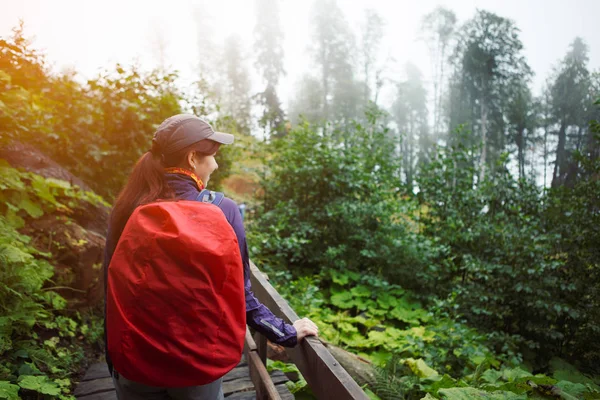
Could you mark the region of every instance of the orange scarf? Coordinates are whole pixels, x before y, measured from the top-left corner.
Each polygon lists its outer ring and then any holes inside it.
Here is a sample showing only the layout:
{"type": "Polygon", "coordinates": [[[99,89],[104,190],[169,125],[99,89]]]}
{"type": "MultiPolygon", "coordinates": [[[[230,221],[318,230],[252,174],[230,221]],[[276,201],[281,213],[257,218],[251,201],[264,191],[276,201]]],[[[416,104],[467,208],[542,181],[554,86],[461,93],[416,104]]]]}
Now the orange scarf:
{"type": "Polygon", "coordinates": [[[182,168],[176,167],[171,167],[169,168],[165,168],[165,173],[176,174],[180,174],[185,175],[193,179],[197,185],[200,191],[202,191],[205,187],[202,181],[197,175],[190,171],[182,168]]]}

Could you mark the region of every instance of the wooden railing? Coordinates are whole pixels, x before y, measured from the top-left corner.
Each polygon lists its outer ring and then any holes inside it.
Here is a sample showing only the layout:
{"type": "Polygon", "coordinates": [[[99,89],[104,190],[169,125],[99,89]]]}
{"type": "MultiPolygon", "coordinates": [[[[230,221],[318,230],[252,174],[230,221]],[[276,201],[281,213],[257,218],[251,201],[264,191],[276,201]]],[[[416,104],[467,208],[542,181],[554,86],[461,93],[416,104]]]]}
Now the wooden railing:
{"type": "MultiPolygon", "coordinates": [[[[294,348],[286,348],[287,354],[302,374],[308,385],[318,399],[331,399],[340,400],[353,399],[368,400],[368,396],[318,339],[314,337],[307,337],[294,348]]],[[[275,400],[280,398],[266,371],[266,362],[267,340],[263,335],[256,335],[256,343],[247,331],[246,342],[247,357],[250,370],[251,378],[255,386],[258,400],[275,400]]],[[[255,265],[251,262],[251,275],[252,289],[256,297],[278,317],[291,324],[299,318],[295,312],[273,287],[255,265]]]]}

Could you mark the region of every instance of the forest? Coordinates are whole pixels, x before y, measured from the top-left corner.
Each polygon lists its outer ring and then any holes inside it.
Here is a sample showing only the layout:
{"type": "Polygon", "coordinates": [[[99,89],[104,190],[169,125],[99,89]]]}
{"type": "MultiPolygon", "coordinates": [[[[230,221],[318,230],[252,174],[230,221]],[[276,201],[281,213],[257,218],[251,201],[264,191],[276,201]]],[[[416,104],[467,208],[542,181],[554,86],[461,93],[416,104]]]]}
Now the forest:
{"type": "MultiPolygon", "coordinates": [[[[208,118],[218,131],[235,133],[236,143],[218,154],[219,167],[209,186],[248,206],[245,221],[251,258],[299,315],[309,317],[319,325],[321,339],[371,362],[374,376],[360,383],[372,399],[600,399],[600,69],[590,65],[588,44],[575,36],[537,94],[517,24],[510,19],[485,10],[476,10],[462,22],[451,9],[439,7],[421,18],[421,34],[430,51],[433,76],[429,85],[415,65],[407,62],[394,77],[379,52],[387,21],[375,10],[366,10],[359,32],[353,30],[336,0],[315,2],[311,11],[311,42],[305,62],[312,67],[300,79],[286,106],[277,90],[286,76],[282,59],[285,52],[278,0],[257,0],[251,72],[243,60],[240,38],[232,35],[223,44],[203,42],[195,83],[183,86],[179,72],[164,65],[151,69],[122,64],[107,67],[93,79],[82,80],[75,70],[56,71],[28,35],[26,20],[0,41],[0,399],[74,399],[73,388],[90,361],[103,355],[101,264],[109,210],[137,159],[149,149],[154,128],[168,116],[184,112],[208,118]],[[255,93],[250,82],[252,72],[260,76],[262,89],[255,93]],[[395,93],[391,102],[381,100],[385,90],[395,93]]],[[[302,377],[289,385],[297,398],[314,399],[302,377]]],[[[292,364],[270,360],[269,367],[294,371],[292,364]]]]}

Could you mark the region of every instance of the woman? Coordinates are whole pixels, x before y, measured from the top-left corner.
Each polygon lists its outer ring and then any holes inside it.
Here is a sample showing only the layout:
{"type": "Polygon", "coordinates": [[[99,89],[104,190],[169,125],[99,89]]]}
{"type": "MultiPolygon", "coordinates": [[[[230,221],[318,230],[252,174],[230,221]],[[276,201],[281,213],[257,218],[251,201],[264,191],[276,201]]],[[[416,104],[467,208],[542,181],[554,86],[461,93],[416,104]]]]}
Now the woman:
{"type": "MultiPolygon", "coordinates": [[[[203,120],[192,115],[180,114],[167,119],[158,128],[153,138],[152,149],[142,156],[135,166],[125,187],[116,201],[110,220],[104,264],[104,282],[108,282],[108,267],[128,221],[137,207],[161,200],[196,200],[218,166],[215,160],[215,155],[221,144],[233,144],[233,135],[214,131],[210,125],[203,120]]],[[[273,342],[286,347],[294,347],[305,335],[318,335],[318,329],[313,322],[305,318],[297,321],[291,326],[278,318],[255,298],[251,290],[248,252],[242,219],[237,205],[230,199],[225,197],[217,204],[236,235],[243,267],[245,298],[246,320],[248,325],[264,335],[273,342]]],[[[221,378],[204,385],[179,387],[156,386],[130,380],[112,368],[111,358],[120,355],[107,344],[107,360],[119,399],[223,399],[221,378]]],[[[105,340],[112,326],[105,324],[105,340]]],[[[177,342],[178,337],[169,337],[169,341],[177,342]]],[[[111,342],[113,349],[118,348],[111,342]]]]}

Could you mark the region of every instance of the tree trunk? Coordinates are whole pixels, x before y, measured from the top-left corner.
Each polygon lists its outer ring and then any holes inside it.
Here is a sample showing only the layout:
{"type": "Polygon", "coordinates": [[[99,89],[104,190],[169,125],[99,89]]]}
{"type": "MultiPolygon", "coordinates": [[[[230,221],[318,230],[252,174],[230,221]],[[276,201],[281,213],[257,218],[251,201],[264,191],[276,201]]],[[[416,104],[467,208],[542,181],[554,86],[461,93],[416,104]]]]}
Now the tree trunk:
{"type": "Polygon", "coordinates": [[[444,73],[445,55],[445,51],[446,45],[442,43],[441,47],[441,51],[439,79],[439,91],[437,94],[438,98],[437,99],[438,103],[436,106],[436,112],[437,114],[435,130],[436,128],[436,135],[438,135],[441,130],[441,123],[442,107],[444,88],[444,73]]]}
{"type": "MultiPolygon", "coordinates": [[[[329,114],[328,99],[327,99],[329,92],[329,69],[328,71],[329,65],[329,59],[327,50],[325,45],[321,45],[323,46],[321,53],[322,71],[323,107],[323,119],[328,122],[329,118],[329,114]]],[[[326,130],[326,126],[325,124],[324,130],[326,130]]]]}
{"type": "Polygon", "coordinates": [[[552,183],[551,182],[552,187],[556,187],[562,184],[562,175],[564,167],[564,160],[566,140],[566,125],[564,121],[561,124],[560,129],[558,135],[558,143],[556,151],[556,158],[554,168],[552,183]]]}
{"type": "Polygon", "coordinates": [[[543,148],[544,154],[543,152],[544,168],[544,190],[547,186],[547,181],[546,183],[547,175],[547,164],[548,154],[547,145],[548,129],[548,125],[546,124],[544,128],[544,143],[543,148]]]}
{"type": "Polygon", "coordinates": [[[519,126],[517,133],[517,141],[516,139],[518,150],[519,177],[521,179],[525,179],[525,169],[524,134],[524,128],[519,126]]]}
{"type": "Polygon", "coordinates": [[[414,161],[413,163],[414,143],[414,125],[413,118],[412,115],[409,119],[408,130],[406,140],[406,151],[405,155],[406,161],[405,168],[407,188],[412,191],[413,177],[413,169],[414,161]]]}
{"type": "Polygon", "coordinates": [[[480,184],[484,179],[485,177],[485,173],[487,158],[487,108],[482,100],[480,104],[481,120],[481,142],[482,146],[480,158],[480,167],[479,180],[480,184]]]}

